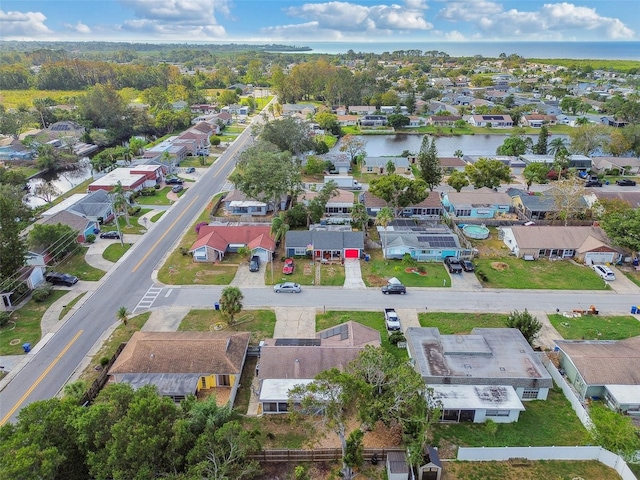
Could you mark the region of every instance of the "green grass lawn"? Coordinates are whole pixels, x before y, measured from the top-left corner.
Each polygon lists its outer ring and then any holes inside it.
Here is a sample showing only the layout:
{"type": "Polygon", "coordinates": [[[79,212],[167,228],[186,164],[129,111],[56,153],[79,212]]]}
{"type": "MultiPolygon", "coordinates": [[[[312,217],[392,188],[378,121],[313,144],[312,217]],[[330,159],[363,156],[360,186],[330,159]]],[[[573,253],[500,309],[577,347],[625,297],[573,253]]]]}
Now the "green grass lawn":
{"type": "Polygon", "coordinates": [[[378,312],[346,311],[328,311],[324,313],[316,315],[316,331],[320,331],[348,321],[354,321],[379,331],[381,336],[381,346],[390,352],[396,357],[402,360],[408,359],[408,354],[406,348],[399,348],[388,341],[389,337],[384,322],[384,314],[382,311],[378,312]]]}
{"type": "Polygon", "coordinates": [[[160,212],[151,217],[151,222],[154,223],[158,221],[158,220],[167,212],[164,211],[160,212]]]}
{"type": "Polygon", "coordinates": [[[374,251],[370,253],[370,261],[361,261],[362,278],[367,286],[384,286],[390,278],[397,277],[405,286],[412,287],[443,287],[444,280],[449,288],[451,284],[451,280],[449,275],[442,263],[419,263],[418,267],[423,266],[426,270],[426,275],[422,275],[406,271],[411,267],[405,264],[400,260],[383,260],[381,251],[374,251]]]}
{"type": "Polygon", "coordinates": [[[273,285],[284,282],[293,282],[302,285],[315,285],[316,269],[320,267],[320,285],[325,286],[340,286],[344,285],[345,275],[343,266],[339,264],[321,264],[314,262],[307,258],[294,258],[295,269],[293,273],[289,275],[282,275],[282,262],[275,260],[273,268],[273,277],[270,264],[266,264],[265,269],[265,285],[273,285]]]}
{"type": "Polygon", "coordinates": [[[438,312],[431,312],[427,313],[419,313],[418,316],[421,327],[437,327],[441,334],[469,334],[473,328],[501,328],[505,327],[508,314],[481,313],[460,313],[438,312]]]}
{"type": "Polygon", "coordinates": [[[132,244],[126,243],[122,246],[119,241],[117,243],[113,243],[107,247],[103,253],[103,257],[104,259],[115,263],[131,248],[132,244]]]}
{"type": "Polygon", "coordinates": [[[59,320],[63,319],[69,312],[78,302],[81,298],[82,299],[87,292],[83,292],[72,300],[66,305],[64,306],[59,315],[59,320]]]}
{"type": "Polygon", "coordinates": [[[180,161],[180,168],[188,167],[205,168],[211,166],[215,161],[217,157],[209,156],[204,156],[205,164],[203,165],[200,160],[200,156],[190,156],[185,158],[180,161]]]}
{"type": "Polygon", "coordinates": [[[603,280],[599,277],[589,268],[577,265],[569,261],[551,261],[540,259],[533,261],[527,261],[513,257],[506,257],[492,258],[482,257],[474,260],[477,276],[485,287],[498,288],[527,289],[578,290],[602,290],[606,288],[603,280]]]}
{"type": "Polygon", "coordinates": [[[171,191],[172,186],[167,186],[163,188],[155,191],[155,195],[151,196],[140,196],[136,197],[135,202],[139,205],[170,205],[171,201],[167,198],[167,194],[171,191]]]}
{"type": "Polygon", "coordinates": [[[624,339],[640,335],[640,322],[632,316],[611,316],[587,315],[576,318],[567,318],[560,314],[547,315],[552,324],[564,339],[577,340],[617,340],[624,339]]]}
{"type": "Polygon", "coordinates": [[[437,424],[431,429],[436,446],[442,446],[448,443],[460,446],[480,447],[525,446],[547,446],[551,445],[562,446],[587,445],[592,443],[592,437],[580,422],[562,392],[557,386],[549,391],[547,401],[537,400],[523,402],[526,410],[520,413],[518,422],[506,424],[499,424],[495,434],[490,433],[485,424],[472,424],[468,423],[454,424],[437,424]]]}
{"type": "Polygon", "coordinates": [[[104,276],[105,272],[91,266],[86,262],[85,257],[89,247],[80,246],[76,251],[76,253],[63,261],[55,267],[55,270],[61,272],[77,276],[80,280],[91,281],[98,281],[104,276]]]}
{"type": "Polygon", "coordinates": [[[221,311],[211,309],[209,310],[191,310],[182,321],[178,329],[180,331],[212,331],[215,324],[220,323],[224,324],[224,331],[241,332],[247,331],[251,332],[251,345],[258,345],[259,341],[265,338],[273,338],[273,334],[276,321],[275,313],[271,310],[244,310],[236,317],[234,326],[227,326],[227,321],[221,311]]]}
{"type": "Polygon", "coordinates": [[[619,475],[612,469],[597,461],[524,461],[513,462],[497,462],[493,461],[473,462],[446,462],[447,478],[453,480],[475,480],[494,479],[511,480],[515,479],[522,480],[533,480],[548,479],[567,480],[578,479],[611,480],[620,479],[619,475]]]}
{"type": "MultiPolygon", "coordinates": [[[[127,224],[126,220],[123,216],[118,217],[118,221],[121,233],[126,234],[142,234],[146,232],[145,228],[138,223],[138,219],[142,213],[142,209],[136,216],[129,216],[129,227],[127,224]]],[[[112,227],[116,226],[111,221],[107,226],[112,227]]],[[[145,210],[150,211],[150,208],[145,210]]]]}
{"type": "Polygon", "coordinates": [[[66,290],[53,290],[50,296],[43,302],[37,302],[31,298],[25,305],[11,314],[11,320],[7,325],[0,329],[0,355],[16,355],[24,353],[22,346],[25,343],[31,343],[32,349],[41,338],[41,329],[40,324],[42,317],[48,308],[56,301],[68,293],[66,290]]]}

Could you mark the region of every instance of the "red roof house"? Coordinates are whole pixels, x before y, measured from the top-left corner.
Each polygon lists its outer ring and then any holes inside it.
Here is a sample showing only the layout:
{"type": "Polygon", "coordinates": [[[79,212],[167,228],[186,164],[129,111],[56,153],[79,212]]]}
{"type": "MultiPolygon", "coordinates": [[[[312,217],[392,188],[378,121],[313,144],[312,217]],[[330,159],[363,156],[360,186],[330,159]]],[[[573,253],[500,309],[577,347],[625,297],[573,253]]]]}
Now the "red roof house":
{"type": "Polygon", "coordinates": [[[202,225],[199,230],[198,238],[190,249],[194,260],[198,262],[213,262],[221,260],[227,252],[237,252],[239,248],[247,246],[254,255],[258,255],[264,263],[271,260],[276,247],[275,242],[271,236],[269,225],[250,225],[230,226],[226,225],[220,226],[202,225]]]}

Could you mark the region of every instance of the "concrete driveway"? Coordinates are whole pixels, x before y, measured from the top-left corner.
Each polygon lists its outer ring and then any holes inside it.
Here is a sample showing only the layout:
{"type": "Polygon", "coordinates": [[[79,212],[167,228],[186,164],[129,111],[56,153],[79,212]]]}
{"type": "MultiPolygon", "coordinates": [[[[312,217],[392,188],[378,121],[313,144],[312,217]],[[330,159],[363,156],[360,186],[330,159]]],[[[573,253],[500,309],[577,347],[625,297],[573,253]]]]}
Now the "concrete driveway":
{"type": "Polygon", "coordinates": [[[230,285],[238,287],[265,287],[265,269],[268,264],[261,264],[258,272],[249,272],[249,265],[244,263],[239,266],[236,274],[230,285]]]}
{"type": "Polygon", "coordinates": [[[640,293],[640,288],[627,277],[622,271],[615,267],[616,266],[611,265],[610,267],[614,272],[617,279],[613,281],[607,282],[612,289],[614,291],[619,294],[635,294],[640,293]]]}
{"type": "Polygon", "coordinates": [[[461,291],[473,291],[482,290],[482,285],[473,272],[463,272],[460,274],[450,274],[451,282],[451,286],[452,290],[461,291]]]}
{"type": "Polygon", "coordinates": [[[345,280],[343,288],[348,289],[367,289],[362,279],[360,264],[360,260],[356,259],[346,259],[344,263],[345,271],[345,280]]]}
{"type": "Polygon", "coordinates": [[[315,321],[317,308],[313,307],[275,307],[276,323],[274,330],[273,338],[315,338],[316,334],[316,328],[315,321]]]}

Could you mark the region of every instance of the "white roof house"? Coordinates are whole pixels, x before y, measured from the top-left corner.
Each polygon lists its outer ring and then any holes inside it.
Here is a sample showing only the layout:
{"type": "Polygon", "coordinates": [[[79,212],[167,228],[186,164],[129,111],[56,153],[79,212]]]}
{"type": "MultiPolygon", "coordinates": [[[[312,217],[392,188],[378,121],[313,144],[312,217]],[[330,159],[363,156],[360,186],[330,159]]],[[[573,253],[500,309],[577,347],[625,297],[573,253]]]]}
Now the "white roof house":
{"type": "Polygon", "coordinates": [[[458,422],[462,420],[471,420],[475,423],[482,423],[489,419],[497,423],[509,423],[517,421],[519,417],[519,413],[525,409],[514,388],[509,385],[433,385],[434,397],[442,404],[442,421],[458,422]]]}

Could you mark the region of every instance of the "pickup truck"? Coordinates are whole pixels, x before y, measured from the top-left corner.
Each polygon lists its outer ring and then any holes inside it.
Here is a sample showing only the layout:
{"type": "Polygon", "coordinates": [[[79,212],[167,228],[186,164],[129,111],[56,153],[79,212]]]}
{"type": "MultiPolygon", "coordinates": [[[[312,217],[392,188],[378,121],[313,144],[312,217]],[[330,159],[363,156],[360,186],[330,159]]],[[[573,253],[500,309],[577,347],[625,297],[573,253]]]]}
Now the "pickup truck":
{"type": "Polygon", "coordinates": [[[463,272],[463,268],[461,263],[460,260],[455,257],[451,256],[449,256],[445,258],[444,262],[445,264],[448,268],[449,273],[456,274],[460,274],[463,272]]]}
{"type": "Polygon", "coordinates": [[[387,330],[392,331],[397,331],[401,330],[401,327],[398,315],[393,308],[385,308],[384,311],[385,319],[385,323],[387,330]]]}

